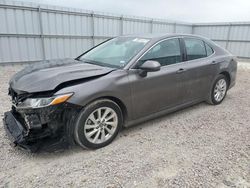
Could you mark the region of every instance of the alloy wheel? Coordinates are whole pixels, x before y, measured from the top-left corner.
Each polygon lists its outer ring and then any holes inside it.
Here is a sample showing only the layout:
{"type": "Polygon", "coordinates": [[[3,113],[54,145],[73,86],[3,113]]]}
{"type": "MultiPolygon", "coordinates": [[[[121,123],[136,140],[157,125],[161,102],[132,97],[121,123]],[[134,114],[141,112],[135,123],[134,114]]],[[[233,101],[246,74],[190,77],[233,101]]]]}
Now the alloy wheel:
{"type": "Polygon", "coordinates": [[[222,78],[223,79],[218,80],[214,88],[214,99],[218,102],[222,101],[225,96],[227,89],[227,84],[226,80],[222,78]]]}
{"type": "Polygon", "coordinates": [[[88,141],[95,144],[100,144],[105,142],[110,139],[116,130],[118,126],[118,117],[115,111],[112,109],[108,107],[100,107],[91,113],[86,120],[85,123],[84,129],[84,133],[88,141]]]}

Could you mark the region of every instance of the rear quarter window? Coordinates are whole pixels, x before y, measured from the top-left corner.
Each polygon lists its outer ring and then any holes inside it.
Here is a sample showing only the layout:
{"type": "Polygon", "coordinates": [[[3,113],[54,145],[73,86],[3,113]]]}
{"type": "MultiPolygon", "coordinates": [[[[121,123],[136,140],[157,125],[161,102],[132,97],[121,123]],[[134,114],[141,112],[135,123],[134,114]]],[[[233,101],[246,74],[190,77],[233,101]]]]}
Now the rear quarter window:
{"type": "Polygon", "coordinates": [[[208,56],[212,55],[214,51],[213,50],[209,45],[205,43],[206,53],[207,51],[207,56],[208,56]]]}

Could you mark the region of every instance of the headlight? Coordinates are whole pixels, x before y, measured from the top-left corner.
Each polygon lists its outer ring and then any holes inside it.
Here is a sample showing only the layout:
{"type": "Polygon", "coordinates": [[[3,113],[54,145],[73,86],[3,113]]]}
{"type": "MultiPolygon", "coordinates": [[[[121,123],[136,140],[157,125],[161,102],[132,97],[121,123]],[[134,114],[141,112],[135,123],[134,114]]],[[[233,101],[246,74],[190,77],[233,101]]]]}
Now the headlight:
{"type": "Polygon", "coordinates": [[[67,93],[69,94],[56,95],[51,97],[43,98],[28,98],[22,102],[17,105],[17,108],[39,108],[54,105],[62,103],[68,100],[73,94],[74,93],[67,93]]]}

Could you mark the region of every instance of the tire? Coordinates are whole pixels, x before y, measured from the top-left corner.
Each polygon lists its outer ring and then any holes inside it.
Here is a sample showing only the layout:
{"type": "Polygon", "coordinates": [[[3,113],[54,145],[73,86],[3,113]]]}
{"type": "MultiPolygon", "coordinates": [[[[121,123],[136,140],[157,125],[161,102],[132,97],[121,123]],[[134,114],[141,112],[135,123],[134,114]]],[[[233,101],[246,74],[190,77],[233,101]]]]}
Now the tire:
{"type": "Polygon", "coordinates": [[[226,76],[221,74],[215,79],[215,80],[213,84],[212,88],[210,92],[209,97],[207,101],[209,104],[216,105],[220,104],[224,99],[226,96],[228,88],[229,82],[226,76]],[[217,84],[221,85],[220,84],[220,83],[224,83],[225,84],[223,88],[218,89],[218,85],[217,84]],[[216,91],[218,91],[219,89],[219,94],[221,91],[221,95],[218,94],[216,97],[216,91]],[[217,96],[219,95],[220,97],[217,96]]]}
{"type": "Polygon", "coordinates": [[[93,149],[97,149],[105,146],[109,144],[114,140],[121,128],[123,123],[123,119],[122,112],[120,108],[116,103],[111,100],[107,99],[101,99],[93,102],[85,107],[80,113],[76,122],[74,132],[74,138],[77,144],[83,148],[93,149]]]}

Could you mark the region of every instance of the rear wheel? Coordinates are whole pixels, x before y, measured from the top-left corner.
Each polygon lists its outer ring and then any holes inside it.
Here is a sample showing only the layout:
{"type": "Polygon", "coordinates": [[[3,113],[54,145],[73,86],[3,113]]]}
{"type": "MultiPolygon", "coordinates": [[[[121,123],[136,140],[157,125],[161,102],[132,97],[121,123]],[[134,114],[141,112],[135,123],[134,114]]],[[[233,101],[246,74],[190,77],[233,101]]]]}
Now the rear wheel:
{"type": "Polygon", "coordinates": [[[216,78],[216,80],[214,82],[212,89],[210,93],[210,97],[209,98],[208,103],[215,105],[217,105],[221,103],[224,99],[227,93],[228,87],[228,81],[226,77],[227,76],[225,76],[221,74],[216,78]]]}
{"type": "Polygon", "coordinates": [[[120,107],[114,102],[110,100],[106,99],[102,99],[94,102],[88,105],[80,114],[76,123],[74,134],[75,140],[80,146],[86,148],[95,149],[103,147],[107,145],[112,142],[117,135],[122,125],[122,113],[120,107]]]}

